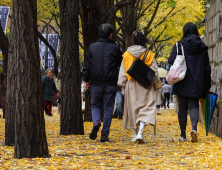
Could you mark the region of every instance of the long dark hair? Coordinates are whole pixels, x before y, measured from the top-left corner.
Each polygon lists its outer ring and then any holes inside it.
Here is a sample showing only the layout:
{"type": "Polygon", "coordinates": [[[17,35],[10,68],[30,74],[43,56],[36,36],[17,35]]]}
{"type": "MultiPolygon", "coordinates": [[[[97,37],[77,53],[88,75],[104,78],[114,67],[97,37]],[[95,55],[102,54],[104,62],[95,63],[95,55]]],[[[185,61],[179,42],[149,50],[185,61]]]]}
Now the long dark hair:
{"type": "Polygon", "coordinates": [[[142,31],[134,31],[132,35],[132,42],[136,45],[140,45],[146,47],[149,42],[148,38],[146,37],[142,31]]]}
{"type": "Polygon", "coordinates": [[[198,30],[196,25],[194,23],[190,22],[189,22],[186,24],[185,25],[183,28],[183,38],[187,36],[187,35],[194,34],[198,36],[199,36],[198,30]]]}

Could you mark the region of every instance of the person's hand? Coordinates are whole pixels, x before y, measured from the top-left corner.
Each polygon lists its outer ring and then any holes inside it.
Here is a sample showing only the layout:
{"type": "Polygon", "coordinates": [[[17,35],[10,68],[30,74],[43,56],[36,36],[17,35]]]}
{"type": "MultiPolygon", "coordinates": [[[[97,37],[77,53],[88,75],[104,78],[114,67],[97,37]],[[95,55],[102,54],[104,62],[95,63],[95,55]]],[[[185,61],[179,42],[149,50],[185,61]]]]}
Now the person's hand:
{"type": "Polygon", "coordinates": [[[125,89],[122,89],[121,93],[123,96],[124,98],[125,96],[125,89]]]}
{"type": "Polygon", "coordinates": [[[57,93],[57,97],[59,97],[59,93],[57,93]]]}
{"type": "Polygon", "coordinates": [[[84,89],[86,92],[89,88],[89,83],[85,83],[84,88],[84,89]]]}

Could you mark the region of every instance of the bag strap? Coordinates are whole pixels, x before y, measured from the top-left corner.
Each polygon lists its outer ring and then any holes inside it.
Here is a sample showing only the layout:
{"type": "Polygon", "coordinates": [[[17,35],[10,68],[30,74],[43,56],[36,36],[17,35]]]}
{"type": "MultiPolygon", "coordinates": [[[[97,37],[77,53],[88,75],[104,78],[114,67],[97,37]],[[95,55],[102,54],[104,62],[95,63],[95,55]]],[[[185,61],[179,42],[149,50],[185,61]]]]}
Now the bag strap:
{"type": "MultiPolygon", "coordinates": [[[[182,43],[180,43],[182,52],[183,57],[184,55],[184,49],[182,43]]],[[[177,56],[179,52],[178,51],[178,41],[176,44],[177,52],[177,56]]]]}
{"type": "Polygon", "coordinates": [[[149,53],[149,49],[147,50],[146,51],[142,60],[144,63],[149,53]]]}

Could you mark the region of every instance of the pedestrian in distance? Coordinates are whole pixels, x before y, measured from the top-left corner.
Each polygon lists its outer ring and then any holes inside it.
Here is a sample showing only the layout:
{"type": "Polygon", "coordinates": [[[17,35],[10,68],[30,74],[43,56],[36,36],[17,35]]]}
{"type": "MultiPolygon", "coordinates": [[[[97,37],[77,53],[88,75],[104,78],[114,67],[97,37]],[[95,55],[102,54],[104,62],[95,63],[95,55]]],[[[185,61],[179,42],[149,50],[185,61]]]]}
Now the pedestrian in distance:
{"type": "MultiPolygon", "coordinates": [[[[204,98],[209,91],[211,87],[211,69],[209,61],[208,52],[208,48],[203,42],[200,38],[198,32],[196,25],[192,23],[187,23],[183,28],[183,37],[178,44],[178,55],[182,55],[181,44],[183,45],[185,58],[187,69],[185,78],[177,83],[173,87],[173,94],[178,96],[179,105],[179,109],[178,116],[181,133],[181,138],[180,136],[179,141],[186,141],[186,135],[187,115],[188,109],[189,111],[192,125],[191,138],[191,142],[198,142],[197,135],[197,126],[199,119],[199,98],[204,98]]],[[[177,54],[177,48],[175,44],[168,60],[169,64],[173,64],[176,58],[177,54]]]]}
{"type": "Polygon", "coordinates": [[[174,107],[175,113],[176,114],[178,114],[178,96],[173,94],[173,84],[171,87],[171,95],[170,93],[171,98],[173,98],[174,107]]]}
{"type": "Polygon", "coordinates": [[[160,93],[161,89],[157,89],[156,92],[156,105],[157,111],[157,115],[161,115],[160,111],[161,103],[161,91],[160,93]]]}
{"type": "Polygon", "coordinates": [[[167,106],[169,109],[170,99],[170,93],[171,89],[170,85],[166,82],[165,83],[161,90],[161,94],[163,99],[163,106],[165,110],[166,108],[166,103],[167,101],[167,106]]]}
{"type": "Polygon", "coordinates": [[[54,79],[52,77],[52,71],[51,69],[47,69],[45,73],[47,74],[42,78],[43,90],[43,96],[44,104],[43,102],[44,110],[48,104],[48,110],[46,114],[46,115],[50,116],[54,115],[50,112],[52,111],[52,107],[53,93],[57,93],[57,96],[59,96],[59,92],[56,87],[54,79]]]}
{"type": "Polygon", "coordinates": [[[100,141],[103,142],[109,141],[109,137],[108,139],[112,119],[115,101],[116,95],[118,76],[119,72],[119,68],[121,64],[122,58],[122,53],[119,47],[112,39],[113,28],[110,24],[106,23],[99,26],[99,33],[101,38],[96,42],[90,45],[88,51],[85,62],[83,70],[83,80],[86,84],[86,88],[90,82],[92,89],[91,96],[92,94],[91,105],[93,123],[93,127],[90,135],[90,139],[97,139],[97,133],[101,125],[101,108],[104,107],[103,128],[101,132],[101,137],[100,141]]]}
{"type": "Polygon", "coordinates": [[[123,129],[133,129],[133,137],[131,141],[134,142],[144,143],[143,133],[146,125],[149,124],[154,126],[156,123],[156,94],[155,90],[158,84],[162,86],[162,85],[159,79],[158,72],[158,67],[155,59],[154,58],[155,54],[149,51],[147,57],[144,62],[148,66],[155,72],[155,77],[154,84],[147,88],[142,87],[139,83],[127,74],[128,69],[132,66],[133,62],[138,58],[143,59],[143,57],[147,51],[147,45],[149,41],[142,31],[134,31],[132,37],[132,44],[123,55],[123,60],[120,69],[118,84],[118,86],[122,87],[122,94],[125,95],[124,109],[123,120],[123,129]],[[139,132],[137,132],[138,126],[139,128],[139,132]]]}

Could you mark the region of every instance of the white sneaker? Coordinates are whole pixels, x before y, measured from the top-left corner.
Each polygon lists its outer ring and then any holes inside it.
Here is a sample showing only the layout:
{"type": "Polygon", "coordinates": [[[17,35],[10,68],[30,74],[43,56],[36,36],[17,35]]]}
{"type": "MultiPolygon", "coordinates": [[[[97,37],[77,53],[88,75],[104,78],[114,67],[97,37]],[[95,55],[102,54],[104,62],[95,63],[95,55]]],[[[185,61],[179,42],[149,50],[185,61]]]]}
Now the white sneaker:
{"type": "Polygon", "coordinates": [[[143,137],[143,131],[139,131],[139,132],[136,137],[136,141],[140,143],[145,143],[143,137]]]}
{"type": "Polygon", "coordinates": [[[132,138],[131,142],[138,142],[136,140],[137,134],[133,134],[133,138],[132,138]]]}
{"type": "Polygon", "coordinates": [[[196,130],[192,130],[191,133],[191,142],[198,142],[197,137],[197,131],[196,130]]]}

